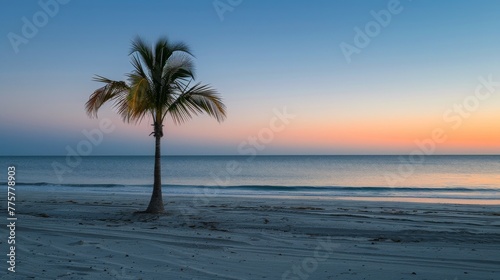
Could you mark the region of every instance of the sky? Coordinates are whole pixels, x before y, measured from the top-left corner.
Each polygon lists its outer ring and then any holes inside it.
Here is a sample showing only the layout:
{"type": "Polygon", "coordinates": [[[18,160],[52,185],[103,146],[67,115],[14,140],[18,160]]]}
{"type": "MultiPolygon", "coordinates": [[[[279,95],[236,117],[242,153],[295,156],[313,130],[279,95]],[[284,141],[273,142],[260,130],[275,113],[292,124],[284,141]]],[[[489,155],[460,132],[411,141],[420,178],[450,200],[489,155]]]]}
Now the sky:
{"type": "Polygon", "coordinates": [[[180,126],[167,121],[161,147],[164,155],[397,154],[500,154],[500,1],[362,0],[273,1],[267,0],[180,0],[146,1],[49,0],[29,1],[0,0],[3,7],[0,11],[0,155],[66,155],[74,152],[84,155],[150,155],[154,153],[154,140],[150,133],[152,128],[148,119],[137,125],[123,123],[109,105],[101,108],[98,119],[91,119],[85,114],[84,105],[91,93],[102,85],[91,79],[96,74],[121,81],[132,68],[129,55],[131,40],[139,35],[151,43],[162,36],[187,43],[195,56],[197,81],[211,85],[220,92],[228,110],[227,120],[220,124],[207,116],[199,116],[180,126]]]}

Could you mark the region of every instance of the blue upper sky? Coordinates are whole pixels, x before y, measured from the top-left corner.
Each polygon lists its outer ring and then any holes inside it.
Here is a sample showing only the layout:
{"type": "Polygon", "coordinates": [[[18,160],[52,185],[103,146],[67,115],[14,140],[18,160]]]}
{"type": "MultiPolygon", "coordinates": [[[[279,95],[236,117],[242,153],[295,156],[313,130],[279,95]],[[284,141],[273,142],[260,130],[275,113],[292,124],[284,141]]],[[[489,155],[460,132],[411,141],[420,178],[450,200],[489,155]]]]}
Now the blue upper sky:
{"type": "MultiPolygon", "coordinates": [[[[196,57],[198,80],[212,85],[221,92],[229,111],[228,121],[220,125],[206,117],[199,117],[179,128],[167,123],[163,154],[238,154],[238,147],[270,125],[274,110],[285,108],[296,116],[284,131],[275,132],[272,139],[259,152],[263,154],[370,154],[411,152],[414,140],[423,138],[435,127],[448,125],[442,121],[443,112],[472,93],[478,84],[478,77],[491,75],[500,81],[500,1],[365,0],[339,1],[199,0],[128,1],[66,0],[14,1],[1,0],[3,7],[0,12],[0,132],[1,138],[0,155],[66,155],[68,147],[76,147],[85,137],[81,132],[98,128],[100,119],[89,119],[82,108],[88,97],[99,85],[91,80],[95,73],[117,80],[132,69],[129,60],[130,42],[137,34],[152,42],[160,36],[188,43],[196,57]],[[342,43],[357,50],[346,59],[341,47],[342,43]]],[[[449,135],[450,143],[442,148],[441,153],[500,153],[499,133],[469,139],[463,135],[484,133],[481,123],[500,125],[500,89],[480,106],[461,131],[449,135]]],[[[117,129],[105,136],[102,142],[92,148],[92,155],[121,154],[153,154],[153,138],[148,136],[151,128],[147,121],[137,126],[124,124],[107,108],[103,108],[100,118],[110,118],[117,129]]]]}

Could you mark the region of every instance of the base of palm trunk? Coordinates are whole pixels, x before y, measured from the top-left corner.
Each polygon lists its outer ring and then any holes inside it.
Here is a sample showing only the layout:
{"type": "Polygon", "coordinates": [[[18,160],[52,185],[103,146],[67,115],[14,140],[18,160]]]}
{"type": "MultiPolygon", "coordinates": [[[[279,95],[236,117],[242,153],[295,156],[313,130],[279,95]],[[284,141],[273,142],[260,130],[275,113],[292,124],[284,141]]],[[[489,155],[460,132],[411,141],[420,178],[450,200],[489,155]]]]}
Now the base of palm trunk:
{"type": "Polygon", "coordinates": [[[165,211],[163,202],[161,198],[160,199],[156,199],[151,201],[149,204],[148,208],[143,212],[145,213],[150,213],[157,214],[164,213],[165,211]]]}

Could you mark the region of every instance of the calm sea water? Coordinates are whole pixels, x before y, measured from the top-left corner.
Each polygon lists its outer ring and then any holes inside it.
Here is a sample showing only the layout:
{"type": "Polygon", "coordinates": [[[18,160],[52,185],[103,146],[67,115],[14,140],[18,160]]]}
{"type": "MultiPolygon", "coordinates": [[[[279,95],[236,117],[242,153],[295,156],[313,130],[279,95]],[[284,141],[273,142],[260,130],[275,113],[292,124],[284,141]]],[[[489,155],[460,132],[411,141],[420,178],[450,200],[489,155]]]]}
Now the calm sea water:
{"type": "MultiPolygon", "coordinates": [[[[165,193],[189,194],[198,192],[202,189],[212,188],[221,194],[248,195],[280,195],[284,196],[305,195],[316,196],[387,197],[448,198],[494,200],[500,200],[500,156],[434,156],[411,159],[407,156],[263,156],[255,157],[233,156],[172,156],[162,158],[162,181],[165,193]]],[[[79,160],[74,158],[62,157],[0,157],[0,181],[5,187],[7,166],[16,166],[18,188],[29,189],[52,189],[77,191],[150,193],[153,180],[153,157],[145,156],[118,156],[114,157],[83,157],[79,160]]]]}

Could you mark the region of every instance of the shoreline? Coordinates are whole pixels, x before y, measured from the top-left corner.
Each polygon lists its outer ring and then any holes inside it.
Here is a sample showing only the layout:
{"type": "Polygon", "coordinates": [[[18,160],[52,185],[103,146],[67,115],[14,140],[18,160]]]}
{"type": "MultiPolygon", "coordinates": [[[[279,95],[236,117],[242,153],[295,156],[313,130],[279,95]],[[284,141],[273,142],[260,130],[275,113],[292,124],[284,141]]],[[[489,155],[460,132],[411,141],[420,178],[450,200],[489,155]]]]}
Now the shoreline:
{"type": "MultiPolygon", "coordinates": [[[[340,194],[321,192],[322,187],[316,187],[320,193],[316,194],[312,193],[291,192],[279,191],[261,192],[257,191],[251,192],[241,192],[237,189],[231,190],[232,187],[220,186],[184,186],[176,185],[172,186],[177,190],[181,187],[186,187],[185,192],[177,192],[172,190],[170,185],[163,185],[163,193],[165,197],[190,197],[194,200],[203,201],[209,200],[213,197],[242,198],[277,199],[304,200],[312,200],[337,201],[341,200],[373,202],[416,203],[430,204],[475,205],[500,206],[500,199],[496,198],[486,198],[486,195],[479,196],[475,193],[473,198],[460,198],[460,196],[452,197],[429,196],[395,195],[394,194],[385,196],[381,194],[374,195],[354,194],[340,194]]],[[[20,189],[23,192],[42,193],[47,191],[61,193],[97,194],[106,195],[129,195],[150,197],[151,185],[138,187],[133,185],[129,186],[123,185],[119,185],[112,187],[96,187],[98,188],[86,187],[81,188],[73,187],[66,187],[55,184],[43,183],[48,185],[31,185],[25,182],[20,189]]],[[[395,188],[395,192],[400,191],[395,188]]]]}
{"type": "MultiPolygon", "coordinates": [[[[210,197],[203,203],[193,204],[193,196],[164,196],[167,213],[163,215],[138,215],[133,212],[145,209],[148,200],[146,195],[126,194],[103,194],[74,192],[39,192],[18,190],[18,269],[16,274],[39,279],[93,279],[100,277],[119,279],[242,279],[300,279],[300,275],[319,279],[495,279],[499,277],[500,227],[500,206],[464,205],[369,201],[284,199],[240,197],[210,197]]],[[[6,242],[1,240],[3,249],[6,242]]]]}

